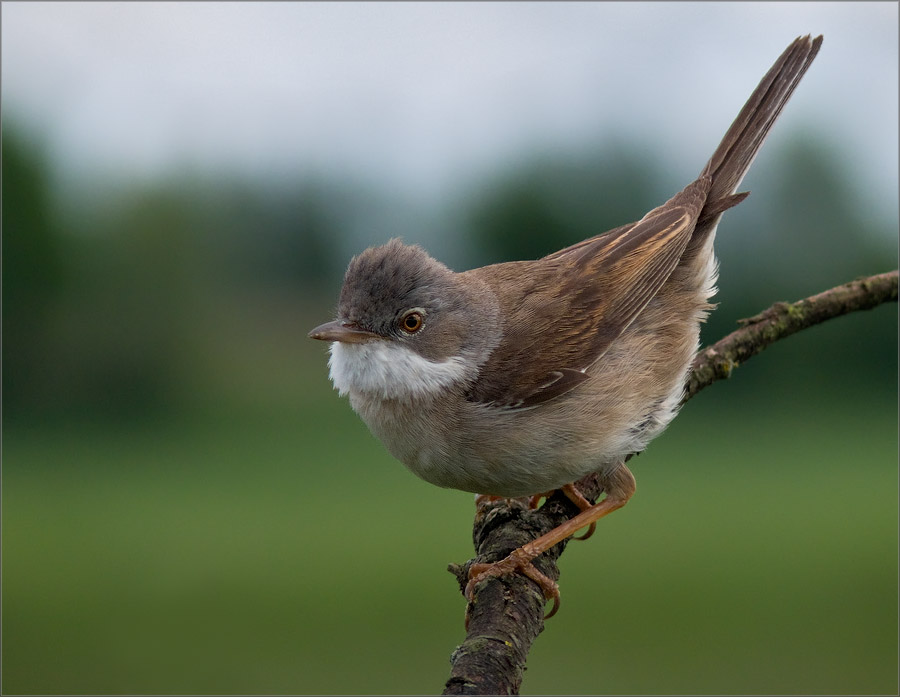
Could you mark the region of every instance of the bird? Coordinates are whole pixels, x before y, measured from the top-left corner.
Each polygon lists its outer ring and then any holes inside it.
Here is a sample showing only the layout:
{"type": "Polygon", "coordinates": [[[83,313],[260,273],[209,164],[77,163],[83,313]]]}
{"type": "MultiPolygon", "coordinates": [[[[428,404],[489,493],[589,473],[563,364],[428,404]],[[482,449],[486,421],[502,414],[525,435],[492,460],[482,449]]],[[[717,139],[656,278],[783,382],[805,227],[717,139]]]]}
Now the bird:
{"type": "Polygon", "coordinates": [[[639,219],[535,260],[508,261],[455,273],[420,247],[394,239],[353,256],[346,270],[334,320],[313,328],[308,337],[330,343],[329,374],[334,386],[393,456],[420,478],[438,486],[502,498],[533,497],[561,489],[582,512],[497,562],[471,564],[465,594],[470,603],[480,582],[519,572],[536,582],[555,611],[559,608],[559,586],[531,563],[541,553],[626,504],[636,490],[635,479],[625,462],[664,430],[678,412],[693,359],[699,348],[700,327],[710,310],[719,271],[713,244],[722,214],[748,197],[737,189],[782,110],[819,51],[824,38],[807,35],[796,38],[777,59],[747,101],[695,181],[639,219]],[[595,472],[606,495],[597,504],[587,501],[574,484],[595,472]]]}

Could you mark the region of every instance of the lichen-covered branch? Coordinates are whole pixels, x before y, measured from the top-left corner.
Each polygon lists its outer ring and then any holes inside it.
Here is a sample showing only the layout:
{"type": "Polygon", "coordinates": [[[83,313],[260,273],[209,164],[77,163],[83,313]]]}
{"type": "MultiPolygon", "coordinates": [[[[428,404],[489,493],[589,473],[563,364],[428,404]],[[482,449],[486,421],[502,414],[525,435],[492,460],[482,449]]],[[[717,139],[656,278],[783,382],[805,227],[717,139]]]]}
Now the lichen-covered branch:
{"type": "MultiPolygon", "coordinates": [[[[469,611],[466,640],[451,655],[451,675],[445,686],[444,694],[518,694],[530,646],[543,629],[544,598],[536,584],[520,574],[480,583],[469,611]]],[[[897,270],[850,282],[794,303],[777,303],[760,314],[741,322],[743,326],[697,354],[686,389],[685,402],[714,381],[729,377],[734,369],[776,341],[806,328],[844,314],[873,307],[898,299],[898,274],[897,270]]],[[[466,585],[469,565],[477,561],[490,562],[502,559],[517,547],[547,532],[579,511],[561,492],[555,492],[539,510],[530,510],[525,499],[487,501],[477,507],[473,535],[477,557],[462,565],[451,564],[449,570],[457,576],[461,591],[466,585]]],[[[559,578],[557,562],[566,545],[566,540],[536,559],[535,565],[554,580],[559,578]]],[[[602,492],[596,477],[591,474],[577,484],[588,500],[595,501],[602,492]]]]}
{"type": "Polygon", "coordinates": [[[859,310],[866,310],[898,298],[898,270],[855,280],[794,303],[777,303],[758,315],[741,321],[742,326],[713,345],[699,352],[694,362],[683,402],[687,401],[703,388],[722,378],[727,378],[735,368],[776,341],[809,327],[835,317],[859,310]]]}

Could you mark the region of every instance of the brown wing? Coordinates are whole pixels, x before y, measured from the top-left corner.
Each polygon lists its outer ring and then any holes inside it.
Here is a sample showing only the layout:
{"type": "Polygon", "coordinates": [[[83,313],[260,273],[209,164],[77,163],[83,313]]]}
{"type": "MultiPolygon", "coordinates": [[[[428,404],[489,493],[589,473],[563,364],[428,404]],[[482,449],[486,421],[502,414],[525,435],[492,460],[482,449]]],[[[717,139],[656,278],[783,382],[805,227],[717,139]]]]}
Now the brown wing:
{"type": "Polygon", "coordinates": [[[514,262],[468,271],[493,287],[500,300],[504,334],[502,344],[495,349],[470,391],[469,400],[511,408],[523,408],[538,405],[565,393],[587,379],[585,372],[610,346],[656,294],[674,270],[690,238],[711,182],[702,177],[661,207],[653,210],[639,221],[569,247],[538,261],[514,262]]]}

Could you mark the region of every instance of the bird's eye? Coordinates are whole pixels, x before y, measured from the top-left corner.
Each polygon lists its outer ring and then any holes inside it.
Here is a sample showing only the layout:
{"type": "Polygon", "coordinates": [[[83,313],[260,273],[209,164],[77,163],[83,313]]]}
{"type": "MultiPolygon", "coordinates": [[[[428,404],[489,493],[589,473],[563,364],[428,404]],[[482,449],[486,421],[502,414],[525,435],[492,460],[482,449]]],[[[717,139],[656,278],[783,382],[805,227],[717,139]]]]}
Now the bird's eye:
{"type": "Polygon", "coordinates": [[[411,310],[404,314],[400,323],[402,329],[406,332],[412,334],[418,332],[422,327],[424,323],[424,318],[422,312],[415,310],[411,310]]]}

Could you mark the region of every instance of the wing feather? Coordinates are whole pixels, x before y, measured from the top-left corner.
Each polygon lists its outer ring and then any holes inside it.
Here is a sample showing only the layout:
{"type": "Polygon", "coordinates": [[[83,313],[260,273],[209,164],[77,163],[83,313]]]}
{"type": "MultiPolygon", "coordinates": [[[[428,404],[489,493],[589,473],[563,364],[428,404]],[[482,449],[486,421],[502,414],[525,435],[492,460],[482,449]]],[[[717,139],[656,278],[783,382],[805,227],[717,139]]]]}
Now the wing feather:
{"type": "Polygon", "coordinates": [[[588,377],[585,371],[599,359],[646,306],[671,275],[687,245],[709,189],[709,178],[702,178],[639,221],[579,243],[537,261],[512,262],[468,271],[492,287],[501,304],[504,338],[481,369],[478,380],[470,387],[469,400],[505,408],[526,408],[545,403],[577,387],[588,377]]]}

